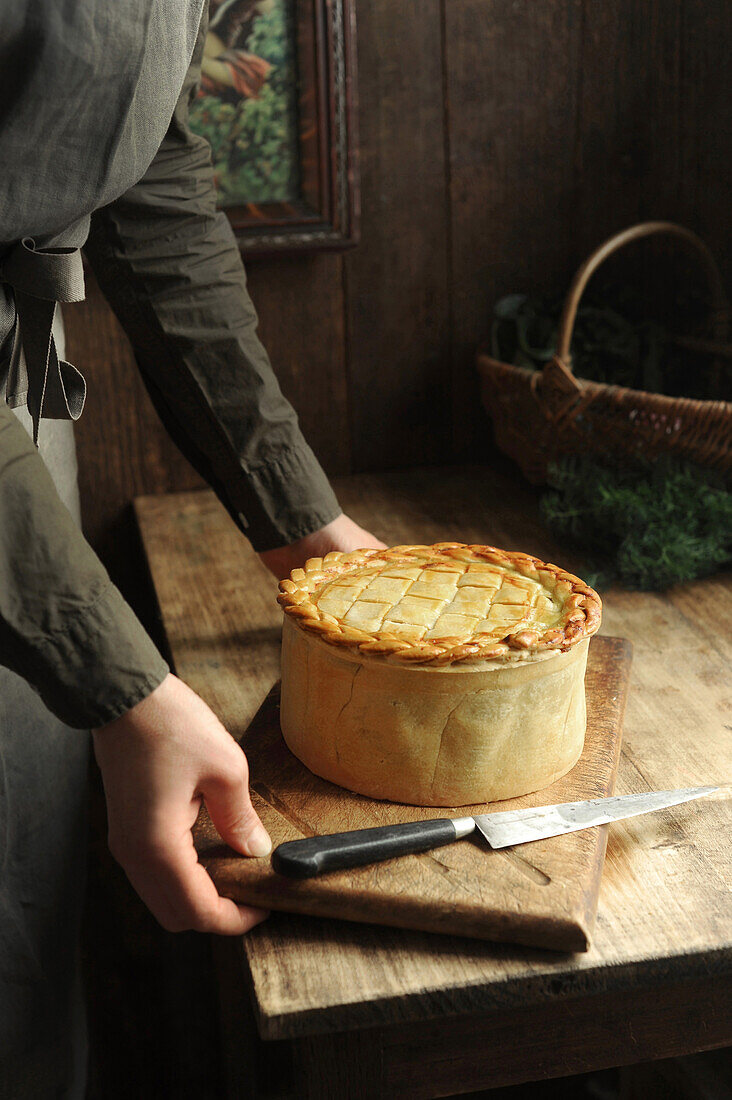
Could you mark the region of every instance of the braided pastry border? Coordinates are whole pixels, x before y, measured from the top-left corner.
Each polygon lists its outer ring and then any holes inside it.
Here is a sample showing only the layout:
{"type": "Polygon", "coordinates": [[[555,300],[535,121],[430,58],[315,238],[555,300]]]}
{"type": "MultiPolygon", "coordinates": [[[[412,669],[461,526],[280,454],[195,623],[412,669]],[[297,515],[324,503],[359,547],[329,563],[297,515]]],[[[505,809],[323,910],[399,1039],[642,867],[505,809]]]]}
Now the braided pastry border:
{"type": "Polygon", "coordinates": [[[278,602],[288,616],[302,628],[317,635],[329,644],[358,650],[362,653],[405,664],[440,666],[458,662],[465,663],[505,658],[518,658],[520,652],[565,651],[596,632],[600,625],[602,604],[599,595],[580,579],[557,566],[523,553],[501,550],[491,546],[450,543],[439,543],[432,545],[397,545],[386,550],[366,549],[346,553],[334,551],[321,558],[312,558],[280,582],[278,602]],[[500,641],[488,636],[450,637],[434,642],[411,643],[385,631],[374,635],[345,624],[335,617],[321,611],[310,599],[314,590],[337,575],[345,575],[370,562],[382,561],[386,564],[420,564],[428,558],[430,566],[452,560],[487,562],[512,569],[532,580],[539,581],[550,593],[563,597],[562,616],[558,624],[542,632],[526,628],[508,634],[500,641]]]}

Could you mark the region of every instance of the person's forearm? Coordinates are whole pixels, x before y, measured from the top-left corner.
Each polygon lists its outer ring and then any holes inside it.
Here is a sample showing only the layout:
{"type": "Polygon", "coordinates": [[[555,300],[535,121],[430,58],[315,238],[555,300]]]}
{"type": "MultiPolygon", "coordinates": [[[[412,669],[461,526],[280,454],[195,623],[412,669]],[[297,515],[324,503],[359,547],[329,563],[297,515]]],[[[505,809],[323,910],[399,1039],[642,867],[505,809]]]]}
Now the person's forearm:
{"type": "Polygon", "coordinates": [[[53,481],[31,439],[10,408],[0,400],[0,663],[31,683],[51,711],[73,728],[87,728],[109,721],[128,710],[157,687],[168,672],[168,666],[117,589],[58,496],[53,481]]]}
{"type": "Polygon", "coordinates": [[[299,540],[332,522],[341,512],[328,480],[300,431],[295,411],[283,395],[256,330],[257,317],[248,293],[240,254],[226,217],[216,210],[216,194],[208,144],[189,130],[188,103],[196,82],[202,38],[166,138],[144,178],[118,200],[94,215],[86,250],[103,291],[130,338],[143,378],[164,424],[186,457],[212,486],[236,522],[258,551],[267,551],[299,540]]]}

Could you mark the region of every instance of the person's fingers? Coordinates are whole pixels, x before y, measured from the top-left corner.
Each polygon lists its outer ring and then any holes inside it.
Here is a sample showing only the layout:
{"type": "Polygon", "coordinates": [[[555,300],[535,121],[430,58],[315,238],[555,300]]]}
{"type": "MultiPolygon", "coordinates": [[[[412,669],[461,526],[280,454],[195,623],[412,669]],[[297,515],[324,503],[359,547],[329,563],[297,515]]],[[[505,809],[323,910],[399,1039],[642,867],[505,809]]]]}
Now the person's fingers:
{"type": "Polygon", "coordinates": [[[224,840],[237,851],[251,857],[263,857],[268,855],[272,848],[271,840],[251,802],[248,785],[248,768],[244,754],[239,751],[239,755],[225,770],[206,778],[199,786],[213,823],[224,840]]]}
{"type": "Polygon", "coordinates": [[[363,548],[384,549],[386,544],[358,525],[348,515],[342,514],[322,528],[286,546],[258,553],[265,566],[279,579],[288,576],[293,568],[303,566],[308,558],[322,556],[331,551],[350,551],[363,548]]]}
{"type": "Polygon", "coordinates": [[[354,538],[360,545],[356,548],[363,549],[373,548],[376,549],[387,548],[387,544],[379,539],[368,531],[360,527],[360,535],[354,538]]]}
{"type": "Polygon", "coordinates": [[[199,864],[191,832],[203,797],[207,801],[213,821],[226,841],[245,855],[265,855],[272,845],[250,801],[246,757],[203,701],[171,674],[146,698],[121,717],[94,732],[96,758],[102,773],[107,804],[109,848],[144,902],[164,928],[173,931],[188,929],[225,934],[241,934],[269,915],[265,910],[241,905],[220,896],[204,867],[199,864]]]}
{"type": "Polygon", "coordinates": [[[233,900],[221,897],[205,869],[198,861],[192,842],[188,845],[179,841],[177,845],[152,844],[148,854],[141,848],[134,857],[125,858],[124,852],[118,858],[132,885],[164,929],[173,932],[189,930],[225,935],[242,935],[269,915],[268,910],[236,904],[233,900]]]}

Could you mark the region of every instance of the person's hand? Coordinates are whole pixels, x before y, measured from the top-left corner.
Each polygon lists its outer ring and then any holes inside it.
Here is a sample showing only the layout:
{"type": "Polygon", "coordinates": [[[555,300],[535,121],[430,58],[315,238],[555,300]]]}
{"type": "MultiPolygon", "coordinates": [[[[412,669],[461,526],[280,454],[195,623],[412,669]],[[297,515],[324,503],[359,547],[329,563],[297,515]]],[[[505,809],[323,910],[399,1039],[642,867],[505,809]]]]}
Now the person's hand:
{"type": "Polygon", "coordinates": [[[203,797],[218,832],[230,846],[245,856],[266,856],[272,844],[251,803],[248,786],[248,767],[245,755],[203,700],[171,673],[150,695],[121,717],[93,732],[95,755],[102,774],[107,804],[110,850],[151,912],[167,931],[193,930],[223,934],[242,934],[269,915],[265,910],[243,906],[221,897],[198,859],[191,832],[203,797]]]}
{"type": "Polygon", "coordinates": [[[347,552],[358,549],[371,548],[383,548],[387,545],[359,526],[343,513],[335,520],[313,533],[287,546],[260,553],[260,558],[270,571],[279,579],[287,577],[292,569],[300,567],[311,557],[321,557],[331,551],[340,551],[347,552]]]}

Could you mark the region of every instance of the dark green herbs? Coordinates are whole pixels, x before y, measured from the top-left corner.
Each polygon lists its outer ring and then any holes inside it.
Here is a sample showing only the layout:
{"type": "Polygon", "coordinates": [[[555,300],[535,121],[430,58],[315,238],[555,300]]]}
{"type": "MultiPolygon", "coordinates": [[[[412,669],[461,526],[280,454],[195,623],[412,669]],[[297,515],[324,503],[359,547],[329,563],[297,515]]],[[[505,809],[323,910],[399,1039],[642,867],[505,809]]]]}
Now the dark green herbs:
{"type": "Polygon", "coordinates": [[[549,488],[541,502],[541,510],[548,527],[558,536],[571,539],[586,554],[587,570],[584,576],[588,583],[604,587],[616,580],[634,589],[660,590],[710,574],[732,561],[732,497],[721,475],[667,455],[655,461],[628,460],[619,465],[609,458],[606,462],[584,457],[568,457],[550,467],[549,488]]]}
{"type": "MultiPolygon", "coordinates": [[[[664,457],[653,462],[624,459],[610,453],[600,458],[567,457],[550,468],[549,487],[540,504],[548,528],[585,551],[587,581],[603,588],[615,580],[634,589],[659,590],[713,573],[732,558],[732,497],[721,476],[676,458],[664,457]]],[[[710,355],[685,349],[661,323],[643,316],[643,299],[631,287],[608,283],[589,292],[579,305],[571,346],[572,370],[578,377],[640,390],[701,399],[729,398],[732,391],[732,357],[715,361],[710,355]]],[[[494,358],[532,369],[540,369],[554,356],[563,298],[515,294],[503,298],[495,305],[491,337],[494,358]]],[[[673,304],[673,321],[683,333],[704,333],[706,307],[702,297],[694,288],[673,304]]]]}
{"type": "MultiPolygon", "coordinates": [[[[732,357],[715,361],[711,355],[688,349],[677,343],[674,335],[656,321],[643,316],[643,303],[629,286],[606,284],[583,298],[578,309],[571,345],[572,369],[578,377],[640,390],[701,399],[728,399],[732,389],[732,357]]],[[[495,306],[491,335],[492,355],[499,360],[538,370],[553,357],[556,349],[558,324],[564,297],[514,294],[501,298],[495,306]]],[[[679,331],[703,336],[706,308],[694,290],[678,296],[679,331]]]]}

